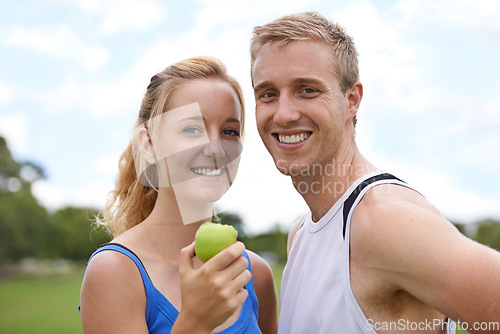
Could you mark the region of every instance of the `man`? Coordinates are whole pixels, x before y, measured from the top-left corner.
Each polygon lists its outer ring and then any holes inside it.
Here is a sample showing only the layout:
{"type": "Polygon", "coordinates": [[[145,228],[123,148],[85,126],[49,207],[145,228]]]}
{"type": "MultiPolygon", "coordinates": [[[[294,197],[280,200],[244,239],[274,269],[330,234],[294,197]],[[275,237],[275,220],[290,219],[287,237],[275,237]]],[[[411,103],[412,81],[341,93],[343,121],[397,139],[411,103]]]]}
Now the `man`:
{"type": "Polygon", "coordinates": [[[254,29],[251,45],[251,69],[256,105],[256,117],[259,133],[280,172],[290,176],[295,187],[309,206],[310,212],[293,226],[289,235],[289,257],[282,281],[279,333],[464,333],[458,325],[472,333],[500,333],[500,253],[466,238],[411,186],[391,175],[381,171],[362,156],[356,145],[355,136],[356,115],[363,95],[363,85],[359,82],[357,54],[353,41],[342,28],[317,13],[309,12],[284,17],[254,29]]]}

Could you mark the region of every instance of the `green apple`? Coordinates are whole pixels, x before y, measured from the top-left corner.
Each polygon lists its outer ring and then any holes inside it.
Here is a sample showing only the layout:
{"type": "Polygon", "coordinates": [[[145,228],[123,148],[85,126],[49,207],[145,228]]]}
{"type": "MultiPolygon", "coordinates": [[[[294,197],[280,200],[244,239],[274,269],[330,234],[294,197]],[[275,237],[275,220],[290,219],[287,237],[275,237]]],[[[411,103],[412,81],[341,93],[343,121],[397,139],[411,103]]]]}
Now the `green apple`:
{"type": "Polygon", "coordinates": [[[238,231],[232,226],[217,223],[205,222],[199,228],[195,236],[195,251],[198,258],[204,262],[208,261],[211,258],[222,250],[235,243],[237,240],[238,231]]]}

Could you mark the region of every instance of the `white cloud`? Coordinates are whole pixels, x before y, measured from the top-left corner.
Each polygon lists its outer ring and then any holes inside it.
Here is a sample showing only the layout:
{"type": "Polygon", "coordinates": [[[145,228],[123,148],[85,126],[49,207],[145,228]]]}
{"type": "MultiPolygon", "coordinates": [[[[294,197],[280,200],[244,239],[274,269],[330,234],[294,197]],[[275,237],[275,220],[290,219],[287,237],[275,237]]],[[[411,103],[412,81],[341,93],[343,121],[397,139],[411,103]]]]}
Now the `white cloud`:
{"type": "Polygon", "coordinates": [[[104,207],[108,194],[113,188],[112,184],[92,182],[92,183],[78,189],[72,193],[71,201],[73,205],[97,208],[97,209],[101,209],[104,207]]]}
{"type": "Polygon", "coordinates": [[[87,70],[96,70],[107,64],[111,58],[109,52],[105,47],[87,45],[82,39],[72,26],[63,24],[57,25],[42,25],[32,28],[28,28],[21,26],[13,27],[6,41],[7,45],[16,45],[28,47],[38,52],[59,58],[75,59],[83,63],[83,67],[87,70]]]}
{"type": "Polygon", "coordinates": [[[12,87],[7,84],[0,82],[0,107],[3,107],[8,105],[9,104],[18,97],[20,96],[20,94],[16,89],[12,87]]]}
{"type": "Polygon", "coordinates": [[[108,194],[112,185],[104,183],[91,183],[85,186],[75,189],[71,188],[71,189],[43,180],[34,182],[32,186],[32,191],[35,197],[39,200],[41,204],[51,210],[56,210],[64,206],[91,207],[99,209],[103,208],[108,194]]]}
{"type": "Polygon", "coordinates": [[[50,90],[40,92],[37,97],[42,103],[44,109],[48,115],[55,115],[68,112],[73,110],[78,106],[86,102],[86,92],[88,88],[80,82],[73,79],[73,78],[69,78],[57,87],[50,90]]]}
{"type": "Polygon", "coordinates": [[[421,112],[428,103],[430,96],[424,85],[419,85],[423,80],[419,74],[423,66],[419,62],[418,54],[422,45],[404,35],[399,13],[387,10],[383,11],[378,10],[373,3],[364,1],[351,3],[343,8],[332,13],[330,17],[335,21],[340,23],[354,39],[359,55],[359,61],[361,82],[365,85],[365,100],[375,107],[394,108],[406,113],[414,113],[421,112]]]}
{"type": "Polygon", "coordinates": [[[8,146],[11,152],[20,153],[24,153],[27,148],[28,135],[29,119],[27,113],[20,111],[14,111],[8,115],[0,116],[0,135],[6,138],[8,146]]]}
{"type": "Polygon", "coordinates": [[[447,218],[453,221],[469,223],[481,219],[495,217],[500,217],[500,197],[493,197],[481,194],[480,192],[468,191],[458,186],[459,182],[456,178],[462,176],[457,176],[454,172],[455,167],[451,167],[443,164],[432,167],[422,164],[413,164],[401,163],[395,160],[389,160],[379,159],[383,168],[398,177],[402,179],[417,190],[447,218]]]}
{"type": "Polygon", "coordinates": [[[500,22],[497,17],[500,17],[500,2],[493,0],[445,0],[437,1],[429,0],[425,1],[417,0],[406,0],[400,2],[400,8],[406,7],[408,12],[412,11],[415,18],[428,17],[437,19],[445,25],[452,25],[469,28],[477,28],[483,30],[490,30],[500,32],[500,22]]]}
{"type": "Polygon", "coordinates": [[[104,154],[95,159],[92,165],[92,169],[95,174],[101,176],[107,177],[112,180],[117,174],[118,170],[118,164],[120,156],[120,152],[112,152],[110,153],[104,154]]]}
{"type": "Polygon", "coordinates": [[[104,34],[114,34],[125,31],[138,30],[143,30],[164,19],[164,8],[157,1],[151,0],[108,0],[104,1],[96,0],[78,0],[77,3],[80,9],[85,13],[99,16],[101,19],[100,26],[104,34]]]}
{"type": "Polygon", "coordinates": [[[40,201],[40,203],[49,209],[54,210],[69,204],[68,199],[68,194],[61,188],[47,181],[43,180],[39,180],[32,184],[32,192],[35,197],[40,201]]]}
{"type": "Polygon", "coordinates": [[[86,102],[91,115],[101,117],[115,116],[131,110],[138,113],[143,93],[147,85],[144,80],[144,74],[137,74],[135,71],[131,70],[112,82],[108,81],[102,81],[92,82],[86,87],[88,100],[86,102]]]}

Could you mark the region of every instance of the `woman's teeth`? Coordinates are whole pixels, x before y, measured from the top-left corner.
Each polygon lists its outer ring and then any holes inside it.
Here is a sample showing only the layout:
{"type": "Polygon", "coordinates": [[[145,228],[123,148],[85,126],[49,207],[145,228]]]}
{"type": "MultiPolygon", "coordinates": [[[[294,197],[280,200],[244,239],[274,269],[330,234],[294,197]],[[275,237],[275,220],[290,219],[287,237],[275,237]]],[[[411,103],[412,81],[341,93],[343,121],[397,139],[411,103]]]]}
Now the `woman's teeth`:
{"type": "Polygon", "coordinates": [[[288,136],[286,135],[280,135],[279,133],[278,138],[279,142],[283,143],[292,144],[296,144],[302,142],[310,136],[310,133],[304,133],[300,134],[288,136]]]}
{"type": "Polygon", "coordinates": [[[223,168],[216,169],[202,168],[193,168],[195,169],[191,169],[195,174],[207,176],[219,176],[222,172],[223,168]]]}

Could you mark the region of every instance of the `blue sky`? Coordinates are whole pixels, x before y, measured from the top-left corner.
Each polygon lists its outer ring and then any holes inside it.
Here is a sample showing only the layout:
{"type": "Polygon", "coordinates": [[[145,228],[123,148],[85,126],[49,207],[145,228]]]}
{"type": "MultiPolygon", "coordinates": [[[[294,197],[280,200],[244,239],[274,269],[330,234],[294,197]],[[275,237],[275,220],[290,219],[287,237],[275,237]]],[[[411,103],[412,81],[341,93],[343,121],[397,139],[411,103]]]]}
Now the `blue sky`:
{"type": "Polygon", "coordinates": [[[247,108],[247,124],[244,148],[238,176],[233,187],[222,200],[221,207],[242,214],[249,232],[262,232],[278,223],[288,227],[307,208],[288,179],[277,172],[255,129],[254,102],[250,83],[248,46],[252,28],[280,16],[299,11],[316,10],[342,24],[354,38],[360,54],[360,72],[365,94],[358,114],[357,141],[361,152],[380,168],[393,172],[416,187],[450,219],[467,222],[489,217],[500,218],[500,148],[500,19],[500,2],[493,0],[318,1],[234,1],[226,0],[204,1],[121,1],[75,0],[1,1],[0,5],[0,135],[7,138],[9,147],[17,159],[37,162],[45,168],[48,178],[35,184],[34,191],[41,202],[54,209],[66,204],[101,207],[116,178],[118,157],[128,143],[143,94],[151,76],[174,61],[197,55],[212,55],[220,58],[243,86],[247,108]]]}

